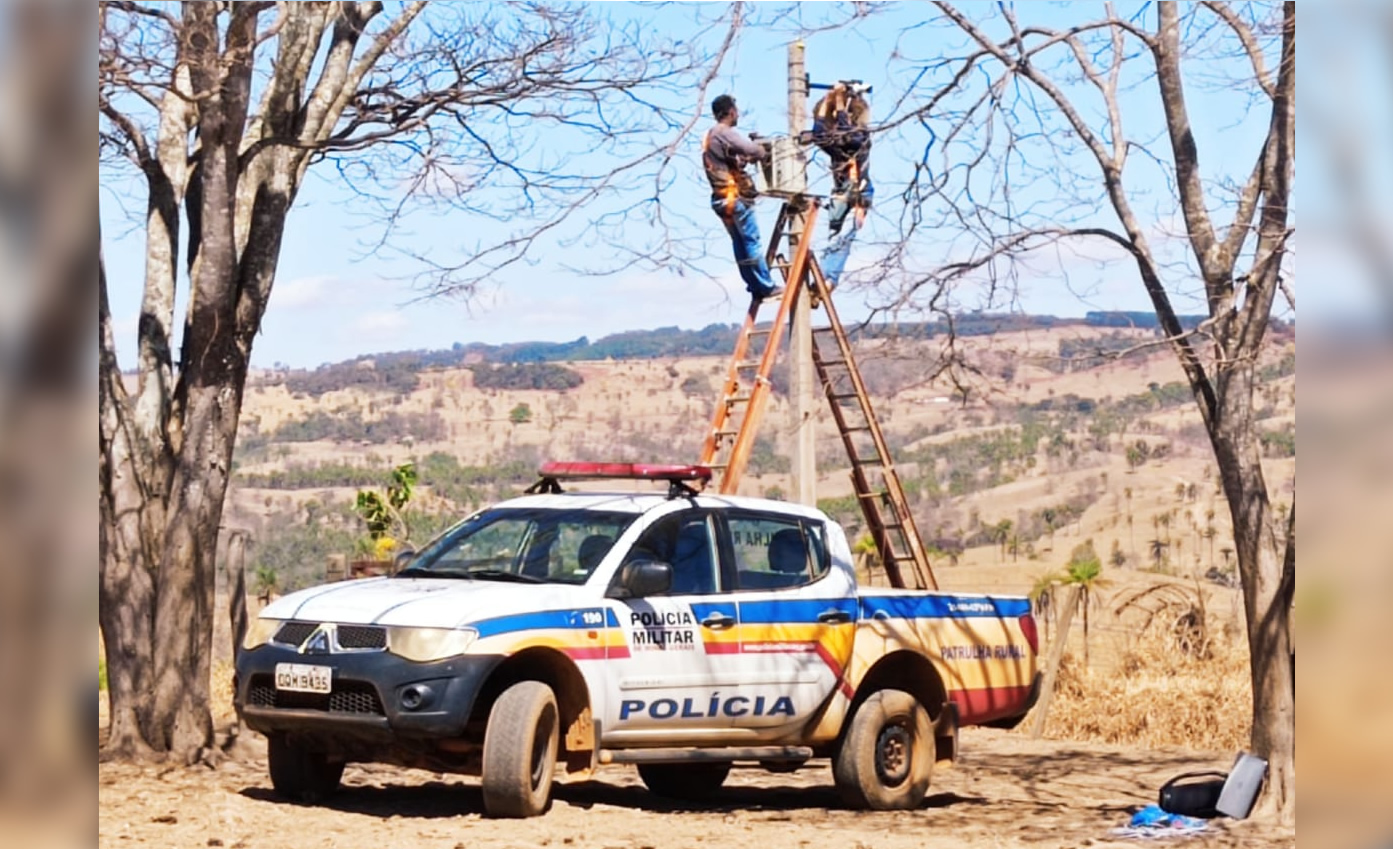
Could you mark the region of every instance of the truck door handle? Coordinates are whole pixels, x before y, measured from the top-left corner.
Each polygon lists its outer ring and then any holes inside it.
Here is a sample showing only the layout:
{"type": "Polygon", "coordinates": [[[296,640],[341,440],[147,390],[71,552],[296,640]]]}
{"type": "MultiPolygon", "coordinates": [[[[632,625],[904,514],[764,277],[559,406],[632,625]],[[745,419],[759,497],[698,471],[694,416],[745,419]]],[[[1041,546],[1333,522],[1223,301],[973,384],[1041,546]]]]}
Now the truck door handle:
{"type": "Polygon", "coordinates": [[[844,610],[838,609],[828,609],[817,615],[817,622],[825,624],[843,624],[851,621],[851,614],[844,610]]]}
{"type": "Polygon", "coordinates": [[[717,612],[709,615],[700,622],[704,627],[717,630],[733,627],[736,623],[736,619],[721,613],[717,612]]]}

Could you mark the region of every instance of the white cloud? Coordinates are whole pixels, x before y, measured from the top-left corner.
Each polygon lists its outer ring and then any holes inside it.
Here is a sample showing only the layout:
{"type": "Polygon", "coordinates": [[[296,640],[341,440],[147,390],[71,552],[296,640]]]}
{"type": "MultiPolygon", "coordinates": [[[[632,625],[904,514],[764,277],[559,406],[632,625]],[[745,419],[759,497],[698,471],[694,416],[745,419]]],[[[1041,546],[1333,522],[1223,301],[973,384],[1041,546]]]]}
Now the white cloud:
{"type": "Polygon", "coordinates": [[[346,284],[331,276],[321,275],[293,279],[275,284],[272,296],[272,305],[277,310],[298,310],[319,306],[326,303],[336,288],[341,288],[346,284]]]}
{"type": "Polygon", "coordinates": [[[409,327],[410,323],[404,314],[396,310],[390,310],[367,313],[360,316],[353,323],[351,328],[355,334],[375,339],[392,338],[409,327]]]}

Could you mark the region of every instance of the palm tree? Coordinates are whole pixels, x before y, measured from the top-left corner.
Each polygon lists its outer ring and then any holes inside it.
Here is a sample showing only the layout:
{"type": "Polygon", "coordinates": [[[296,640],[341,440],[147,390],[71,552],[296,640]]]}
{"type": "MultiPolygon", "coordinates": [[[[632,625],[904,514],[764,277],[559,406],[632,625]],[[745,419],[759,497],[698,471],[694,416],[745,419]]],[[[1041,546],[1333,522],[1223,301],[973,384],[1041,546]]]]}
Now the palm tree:
{"type": "Polygon", "coordinates": [[[1057,509],[1052,507],[1047,507],[1041,511],[1041,517],[1047,530],[1050,540],[1051,551],[1053,549],[1054,535],[1059,517],[1059,513],[1057,509]]]}
{"type": "Polygon", "coordinates": [[[1078,585],[1081,592],[1079,602],[1083,615],[1084,655],[1085,670],[1089,667],[1089,608],[1098,602],[1097,591],[1111,583],[1101,575],[1104,569],[1091,539],[1074,548],[1065,572],[1061,577],[1062,583],[1078,585]]]}
{"type": "Polygon", "coordinates": [[[1032,606],[1032,612],[1036,619],[1044,625],[1046,644],[1050,639],[1051,624],[1053,619],[1053,589],[1061,580],[1061,576],[1055,573],[1044,573],[1036,577],[1028,595],[1032,606]]]}
{"type": "Polygon", "coordinates": [[[271,566],[267,564],[259,564],[254,571],[254,589],[257,595],[259,604],[263,607],[270,603],[271,597],[279,590],[279,573],[271,566]]]}
{"type": "Polygon", "coordinates": [[[999,562],[1004,562],[1008,541],[1010,540],[1013,523],[1011,519],[1002,519],[991,528],[992,535],[999,546],[999,562]]]}
{"type": "Polygon", "coordinates": [[[1158,571],[1162,568],[1167,551],[1169,545],[1163,540],[1158,538],[1150,540],[1149,544],[1151,556],[1158,571]]]}
{"type": "Polygon", "coordinates": [[[1214,524],[1215,511],[1211,508],[1206,511],[1205,518],[1205,522],[1204,537],[1209,541],[1209,564],[1212,569],[1214,566],[1214,541],[1217,535],[1217,531],[1214,524]]]}

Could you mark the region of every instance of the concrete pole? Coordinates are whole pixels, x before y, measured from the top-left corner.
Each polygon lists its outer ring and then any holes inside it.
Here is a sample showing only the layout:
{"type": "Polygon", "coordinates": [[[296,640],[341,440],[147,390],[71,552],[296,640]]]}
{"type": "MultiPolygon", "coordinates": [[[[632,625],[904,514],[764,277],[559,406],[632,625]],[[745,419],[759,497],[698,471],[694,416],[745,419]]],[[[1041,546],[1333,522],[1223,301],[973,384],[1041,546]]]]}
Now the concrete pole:
{"type": "MultiPolygon", "coordinates": [[[[810,297],[805,290],[798,300],[792,317],[790,347],[794,426],[793,477],[794,501],[809,506],[816,506],[815,418],[815,381],[812,357],[810,297]]],[[[790,136],[794,138],[807,128],[808,80],[805,67],[805,44],[800,40],[790,44],[788,50],[788,107],[790,136]]],[[[805,217],[799,213],[788,224],[790,237],[789,252],[790,257],[800,238],[812,238],[813,234],[805,232],[805,217]]]]}

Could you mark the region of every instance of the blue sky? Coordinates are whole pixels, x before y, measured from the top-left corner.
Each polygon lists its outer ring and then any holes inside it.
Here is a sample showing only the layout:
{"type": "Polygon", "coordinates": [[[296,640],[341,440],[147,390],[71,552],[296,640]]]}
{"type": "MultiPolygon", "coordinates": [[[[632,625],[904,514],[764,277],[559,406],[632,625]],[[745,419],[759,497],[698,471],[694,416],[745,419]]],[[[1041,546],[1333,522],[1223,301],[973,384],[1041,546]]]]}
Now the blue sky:
{"type": "MultiPolygon", "coordinates": [[[[632,267],[602,277],[572,270],[625,264],[612,247],[602,244],[543,243],[530,265],[507,269],[471,299],[422,299],[411,277],[420,268],[409,259],[369,254],[366,247],[379,232],[327,168],[312,169],[290,220],[270,308],[253,351],[254,364],[308,367],[375,351],[449,347],[452,343],[592,339],[618,331],[675,325],[688,328],[738,320],[746,304],[723,231],[706,206],[707,190],[695,163],[696,139],[691,137],[662,201],[665,208],[688,217],[684,235],[700,240],[707,256],[695,262],[708,277],[632,267]]],[[[857,77],[875,85],[871,106],[879,122],[926,63],[962,49],[963,36],[925,23],[926,5],[899,4],[850,28],[806,36],[808,70],[815,82],[857,77]]],[[[775,133],[787,130],[785,56],[796,22],[746,27],[711,91],[734,92],[742,106],[741,129],[775,133]]],[[[1069,267],[1068,281],[1053,272],[1023,278],[1018,298],[991,307],[1078,316],[1088,309],[1147,309],[1148,301],[1126,265],[1098,264],[1105,254],[1088,249],[1048,261],[1069,267]]],[[[123,365],[132,363],[143,245],[127,214],[144,204],[123,185],[107,180],[101,195],[101,212],[114,318],[123,365]]],[[[1262,113],[1243,116],[1233,95],[1195,94],[1191,103],[1207,173],[1245,173],[1265,125],[1262,113]]],[[[904,207],[898,198],[926,139],[912,126],[877,139],[872,170],[877,182],[877,204],[866,237],[867,244],[891,238],[904,207]]],[[[426,211],[412,217],[399,239],[406,250],[441,257],[502,233],[507,226],[457,212],[426,211]]],[[[1152,85],[1140,80],[1124,100],[1129,132],[1143,137],[1160,129],[1152,85]]],[[[606,13],[637,19],[661,32],[679,36],[692,28],[692,9],[624,7],[606,13]]],[[[1021,16],[1055,25],[1097,14],[1093,5],[1028,4],[1021,16]]],[[[886,293],[855,285],[838,297],[844,317],[856,318],[886,300],[886,293]]],[[[931,265],[951,255],[954,248],[927,238],[913,247],[920,264],[931,265]]],[[[1134,162],[1128,176],[1144,191],[1164,188],[1160,171],[1134,162]]],[[[1170,227],[1165,191],[1156,191],[1153,206],[1142,209],[1160,231],[1170,227]]],[[[778,206],[767,199],[760,206],[761,226],[767,236],[778,206]]],[[[828,7],[805,8],[805,24],[815,24],[828,7]]],[[[1198,304],[1181,291],[1177,307],[1198,312],[1198,304]]],[[[967,293],[958,301],[964,308],[983,305],[967,293]]],[[[815,159],[811,176],[818,180],[826,169],[815,159]]],[[[635,226],[634,240],[651,237],[635,226]]],[[[968,7],[985,15],[990,6],[968,7]]]]}

